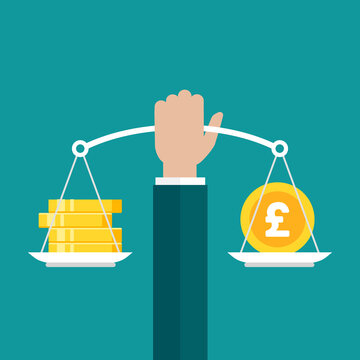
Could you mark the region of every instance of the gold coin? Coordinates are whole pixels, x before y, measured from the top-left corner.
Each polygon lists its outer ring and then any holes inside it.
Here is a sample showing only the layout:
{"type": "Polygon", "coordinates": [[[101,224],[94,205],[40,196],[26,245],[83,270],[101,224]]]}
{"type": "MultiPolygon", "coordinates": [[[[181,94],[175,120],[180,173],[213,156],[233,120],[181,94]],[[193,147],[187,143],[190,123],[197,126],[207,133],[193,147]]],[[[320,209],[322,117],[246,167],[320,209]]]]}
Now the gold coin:
{"type": "MultiPolygon", "coordinates": [[[[80,199],[63,199],[58,210],[58,212],[97,213],[102,213],[102,208],[98,199],[86,199],[88,200],[80,199]]],[[[122,200],[118,199],[114,200],[104,199],[102,202],[106,213],[122,213],[122,200]]],[[[51,199],[48,203],[49,213],[53,213],[56,211],[59,201],[58,199],[53,200],[51,199]]]]}
{"type": "MultiPolygon", "coordinates": [[[[49,235],[49,244],[54,242],[59,243],[113,243],[112,235],[109,228],[52,228],[52,229],[49,235]]],[[[117,242],[121,243],[122,239],[122,228],[112,228],[112,231],[117,242]]]]}
{"type": "MultiPolygon", "coordinates": [[[[293,186],[286,183],[269,183],[266,188],[264,194],[247,240],[253,248],[261,252],[295,252],[304,246],[309,239],[311,235],[293,186]]],[[[264,186],[261,186],[251,193],[244,203],[241,213],[241,226],[245,237],[248,230],[264,186]]],[[[309,200],[303,192],[297,189],[311,228],[313,231],[315,218],[313,208],[309,200]]]]}
{"type": "MultiPolygon", "coordinates": [[[[115,244],[113,243],[106,244],[102,243],[49,243],[48,251],[51,252],[116,252],[118,251],[115,244]]],[[[117,243],[119,250],[122,251],[122,243],[117,243]]]]}
{"type": "MultiPolygon", "coordinates": [[[[106,228],[108,225],[104,214],[100,213],[57,213],[53,226],[54,228],[58,227],[73,228],[81,228],[102,227],[106,228]]],[[[39,227],[42,228],[50,227],[50,225],[54,216],[54,213],[39,213],[39,227]]],[[[106,214],[111,227],[112,223],[112,214],[106,214]]]]}

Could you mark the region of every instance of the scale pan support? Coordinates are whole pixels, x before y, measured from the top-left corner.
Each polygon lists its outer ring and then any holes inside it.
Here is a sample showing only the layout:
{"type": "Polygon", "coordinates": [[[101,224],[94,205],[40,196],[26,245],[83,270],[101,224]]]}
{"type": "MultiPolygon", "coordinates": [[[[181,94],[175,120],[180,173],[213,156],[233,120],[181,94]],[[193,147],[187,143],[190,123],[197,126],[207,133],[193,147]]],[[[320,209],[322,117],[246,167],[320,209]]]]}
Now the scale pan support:
{"type": "MultiPolygon", "coordinates": [[[[116,262],[121,261],[128,257],[131,253],[123,253],[119,251],[117,244],[105,211],[98,191],[87,161],[86,156],[91,148],[113,140],[134,135],[148,133],[152,133],[156,130],[154,126],[141,127],[125,130],[103,136],[88,142],[81,140],[76,141],[72,146],[72,151],[75,158],[68,176],[50,227],[40,252],[30,252],[29,254],[38,260],[44,262],[49,266],[71,266],[75,267],[80,266],[115,266],[116,262]],[[78,158],[83,158],[112,235],[115,244],[118,250],[116,253],[51,253],[43,252],[55,218],[64,195],[75,165],[78,158]]],[[[228,253],[238,260],[245,263],[245,266],[267,266],[273,266],[277,264],[292,266],[308,264],[312,264],[327,257],[330,253],[320,253],[310,227],[310,230],[317,253],[302,253],[305,254],[313,254],[301,258],[301,262],[298,261],[301,253],[281,253],[284,255],[279,255],[279,253],[242,253],[248,236],[246,236],[242,247],[240,253],[228,253]],[[296,254],[297,257],[292,256],[296,254]]],[[[285,164],[299,201],[308,225],[309,224],[304,211],[288,166],[285,157],[288,152],[288,146],[285,141],[279,140],[273,142],[251,134],[235,130],[218,127],[204,126],[204,131],[226,135],[240,138],[257,143],[270,149],[274,156],[274,160],[264,187],[265,189],[277,158],[283,158],[285,164]],[[277,149],[280,146],[282,150],[277,149]]],[[[256,210],[248,231],[249,234],[254,219],[256,215],[256,210]]],[[[262,201],[260,197],[257,209],[262,201]]]]}

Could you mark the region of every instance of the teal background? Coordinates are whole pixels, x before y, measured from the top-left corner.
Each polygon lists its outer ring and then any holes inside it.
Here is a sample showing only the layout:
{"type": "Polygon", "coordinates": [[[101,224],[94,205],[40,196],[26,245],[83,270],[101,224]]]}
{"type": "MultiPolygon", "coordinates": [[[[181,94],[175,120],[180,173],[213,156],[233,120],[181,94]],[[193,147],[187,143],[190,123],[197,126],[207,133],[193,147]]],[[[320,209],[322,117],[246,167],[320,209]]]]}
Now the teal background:
{"type": "MultiPolygon", "coordinates": [[[[220,136],[214,150],[199,168],[199,175],[206,176],[209,191],[209,359],[322,359],[355,358],[358,352],[359,293],[358,289],[359,219],[359,160],[359,7],[356,1],[149,2],[9,1],[0,4],[0,103],[2,172],[1,240],[1,337],[3,358],[72,359],[122,358],[147,360],[152,358],[152,188],[155,176],[161,176],[162,166],[155,153],[153,135],[145,134],[108,143],[90,151],[88,160],[103,198],[124,198],[124,213],[115,217],[114,224],[124,228],[124,249],[135,253],[114,269],[48,269],[26,253],[40,250],[46,231],[37,227],[38,213],[47,211],[47,199],[59,197],[72,161],[71,144],[78,139],[90,140],[115,131],[153,124],[153,103],[185,88],[205,96],[206,122],[214,112],[224,111],[223,127],[249,132],[272,140],[283,139],[289,143],[288,161],[297,185],[311,199],[316,215],[315,233],[321,250],[334,253],[313,269],[247,269],[227,255],[227,251],[239,251],[243,237],[239,223],[241,207],[247,196],[264,182],[273,156],[266,148],[238,139],[220,136]]],[[[79,161],[66,197],[95,198],[83,164],[79,161]]],[[[279,163],[271,180],[288,182],[283,164],[279,163]]]]}

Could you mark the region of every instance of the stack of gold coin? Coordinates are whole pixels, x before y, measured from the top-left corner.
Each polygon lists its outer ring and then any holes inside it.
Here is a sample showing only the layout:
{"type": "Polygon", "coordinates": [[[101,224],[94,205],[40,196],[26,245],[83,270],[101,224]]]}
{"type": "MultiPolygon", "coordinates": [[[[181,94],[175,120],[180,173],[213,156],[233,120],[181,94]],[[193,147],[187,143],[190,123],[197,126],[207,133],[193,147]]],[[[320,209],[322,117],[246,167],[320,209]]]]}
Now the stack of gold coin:
{"type": "MultiPolygon", "coordinates": [[[[49,252],[116,252],[118,251],[99,201],[98,200],[70,199],[63,199],[58,210],[54,223],[49,235],[49,252]]],[[[48,207],[48,213],[39,213],[39,228],[49,228],[60,200],[49,200],[48,207]]],[[[122,213],[122,200],[102,200],[102,202],[111,227],[112,225],[112,213],[122,213]]],[[[119,250],[122,251],[122,228],[112,228],[119,250]]]]}

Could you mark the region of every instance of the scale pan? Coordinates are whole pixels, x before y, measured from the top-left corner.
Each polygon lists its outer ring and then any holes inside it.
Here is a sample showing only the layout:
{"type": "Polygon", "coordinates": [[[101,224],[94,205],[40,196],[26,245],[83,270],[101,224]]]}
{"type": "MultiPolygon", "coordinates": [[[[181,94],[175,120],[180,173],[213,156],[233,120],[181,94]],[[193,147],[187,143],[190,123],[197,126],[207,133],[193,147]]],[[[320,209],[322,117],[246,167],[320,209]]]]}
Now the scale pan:
{"type": "Polygon", "coordinates": [[[121,261],[128,257],[133,252],[116,252],[112,253],[98,252],[86,252],[72,253],[60,252],[56,253],[42,252],[29,252],[29,254],[39,261],[46,263],[46,267],[115,267],[117,262],[121,261]]]}
{"type": "Polygon", "coordinates": [[[329,256],[331,252],[262,252],[229,252],[229,254],[237,260],[245,263],[245,267],[314,267],[314,263],[322,260],[329,256]]]}

